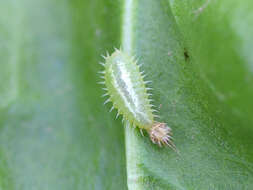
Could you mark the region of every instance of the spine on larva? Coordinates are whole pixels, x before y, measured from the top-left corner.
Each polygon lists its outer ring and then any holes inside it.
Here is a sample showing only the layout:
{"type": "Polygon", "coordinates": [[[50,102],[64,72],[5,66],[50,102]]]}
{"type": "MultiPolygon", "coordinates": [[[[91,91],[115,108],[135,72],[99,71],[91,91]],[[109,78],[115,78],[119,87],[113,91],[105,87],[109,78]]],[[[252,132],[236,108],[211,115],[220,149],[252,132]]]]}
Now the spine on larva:
{"type": "Polygon", "coordinates": [[[116,49],[114,53],[105,57],[105,63],[100,63],[104,66],[104,70],[101,72],[103,81],[99,83],[101,83],[107,87],[103,89],[107,92],[102,96],[110,96],[105,102],[105,104],[111,101],[113,105],[111,111],[115,108],[118,110],[117,118],[121,113],[124,121],[128,121],[130,125],[139,127],[142,134],[142,129],[146,130],[148,133],[152,142],[160,146],[167,145],[176,150],[174,143],[172,142],[171,131],[170,127],[165,123],[161,123],[154,120],[155,116],[153,113],[156,111],[152,107],[150,96],[148,92],[151,88],[146,88],[146,85],[151,81],[144,81],[144,77],[143,72],[140,71],[140,67],[134,59],[134,58],[125,53],[120,50],[116,49]]]}

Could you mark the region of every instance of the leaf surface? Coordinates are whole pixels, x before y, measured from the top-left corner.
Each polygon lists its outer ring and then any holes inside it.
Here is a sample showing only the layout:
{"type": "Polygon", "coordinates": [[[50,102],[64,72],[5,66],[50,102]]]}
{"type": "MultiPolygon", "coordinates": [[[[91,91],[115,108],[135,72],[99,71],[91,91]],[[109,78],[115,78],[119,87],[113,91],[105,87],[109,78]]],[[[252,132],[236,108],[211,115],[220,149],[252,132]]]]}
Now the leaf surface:
{"type": "Polygon", "coordinates": [[[101,54],[119,42],[119,32],[120,14],[119,3],[114,1],[91,1],[25,0],[14,0],[12,1],[0,1],[0,57],[1,61],[0,68],[0,189],[7,190],[25,190],[34,189],[38,190],[117,189],[126,189],[126,178],[124,148],[124,138],[123,131],[117,122],[109,116],[107,109],[103,106],[102,89],[97,83],[99,79],[97,72],[100,68],[98,62],[102,60],[101,54]],[[107,17],[112,19],[108,22],[107,17]]]}
{"type": "Polygon", "coordinates": [[[252,67],[252,28],[253,16],[251,12],[252,5],[251,1],[199,1],[173,0],[169,1],[163,0],[140,0],[136,1],[126,0],[125,4],[122,41],[124,50],[138,58],[140,63],[144,64],[143,69],[147,75],[147,80],[152,80],[153,94],[156,105],[160,112],[161,120],[167,123],[173,130],[175,142],[180,154],[174,152],[168,148],[160,148],[150,142],[147,133],[145,138],[141,137],[139,131],[126,127],[126,140],[128,183],[129,189],[192,189],[196,190],[211,189],[253,189],[253,123],[252,116],[253,110],[252,99],[253,91],[252,84],[253,80],[252,67]]]}

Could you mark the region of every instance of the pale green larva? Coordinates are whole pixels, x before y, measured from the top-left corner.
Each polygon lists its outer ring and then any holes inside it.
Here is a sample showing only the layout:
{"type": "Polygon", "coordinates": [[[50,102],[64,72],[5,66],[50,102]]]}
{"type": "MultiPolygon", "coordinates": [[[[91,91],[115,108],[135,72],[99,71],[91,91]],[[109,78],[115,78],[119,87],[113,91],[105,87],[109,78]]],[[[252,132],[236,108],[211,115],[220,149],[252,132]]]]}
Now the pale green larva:
{"type": "Polygon", "coordinates": [[[150,81],[144,81],[144,77],[143,72],[140,72],[140,69],[135,60],[130,56],[120,50],[116,49],[114,53],[105,57],[105,63],[101,63],[104,67],[104,71],[101,72],[103,80],[105,80],[100,83],[105,84],[106,88],[103,88],[107,91],[105,95],[110,97],[104,102],[106,103],[111,101],[113,105],[112,109],[115,108],[119,111],[117,115],[122,114],[123,116],[123,120],[128,121],[130,125],[139,127],[141,130],[145,129],[148,133],[152,142],[160,146],[167,145],[174,149],[176,149],[172,141],[171,134],[171,130],[166,123],[162,123],[155,121],[155,115],[152,113],[155,111],[152,107],[151,101],[149,98],[150,94],[147,92],[150,88],[146,88],[146,84],[150,81]]]}

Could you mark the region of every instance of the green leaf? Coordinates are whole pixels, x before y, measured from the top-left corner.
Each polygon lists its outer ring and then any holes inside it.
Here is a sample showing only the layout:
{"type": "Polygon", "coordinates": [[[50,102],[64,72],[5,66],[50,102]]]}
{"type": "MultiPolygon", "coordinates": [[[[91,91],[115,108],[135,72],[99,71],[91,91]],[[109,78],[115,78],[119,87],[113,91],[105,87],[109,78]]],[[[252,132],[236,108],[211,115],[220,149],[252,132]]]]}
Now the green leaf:
{"type": "Polygon", "coordinates": [[[123,1],[119,0],[77,0],[73,1],[61,0],[15,0],[7,1],[1,0],[0,6],[0,189],[8,190],[25,189],[47,190],[92,189],[127,189],[126,178],[130,189],[185,189],[189,190],[218,189],[253,189],[253,121],[252,117],[253,109],[252,95],[253,69],[252,39],[253,29],[252,1],[224,0],[127,0],[123,1]],[[116,119],[114,114],[108,113],[109,107],[103,106],[102,89],[97,83],[100,79],[97,73],[101,68],[97,63],[103,60],[100,55],[107,51],[112,52],[114,47],[120,47],[120,43],[129,54],[137,55],[149,80],[153,81],[153,96],[161,117],[160,121],[167,122],[173,130],[174,140],[180,155],[168,148],[161,148],[151,143],[147,134],[143,138],[138,131],[129,127],[125,127],[125,151],[123,125],[116,119]],[[122,39],[120,39],[120,30],[122,26],[122,39]]]}
{"type": "Polygon", "coordinates": [[[175,142],[180,154],[168,148],[161,148],[151,143],[147,135],[144,139],[137,130],[126,127],[126,140],[128,183],[129,189],[190,189],[194,190],[213,189],[253,189],[253,122],[252,118],[253,104],[252,98],[253,94],[253,74],[252,41],[253,27],[252,2],[231,0],[216,1],[156,0],[125,0],[122,42],[124,50],[133,55],[137,55],[140,63],[144,63],[144,68],[149,80],[153,81],[153,96],[160,111],[161,121],[167,122],[173,130],[175,142]],[[195,12],[201,8],[202,12],[195,12]]]}
{"type": "Polygon", "coordinates": [[[26,190],[33,189],[40,190],[115,189],[126,189],[126,177],[123,129],[118,122],[111,118],[107,110],[103,105],[102,91],[97,83],[99,79],[97,72],[100,68],[98,62],[102,60],[101,54],[119,43],[120,3],[113,1],[84,1],[78,0],[74,1],[44,0],[14,0],[12,1],[0,1],[0,57],[1,61],[0,68],[0,189],[7,190],[26,190]],[[110,17],[110,22],[106,21],[110,17]]]}

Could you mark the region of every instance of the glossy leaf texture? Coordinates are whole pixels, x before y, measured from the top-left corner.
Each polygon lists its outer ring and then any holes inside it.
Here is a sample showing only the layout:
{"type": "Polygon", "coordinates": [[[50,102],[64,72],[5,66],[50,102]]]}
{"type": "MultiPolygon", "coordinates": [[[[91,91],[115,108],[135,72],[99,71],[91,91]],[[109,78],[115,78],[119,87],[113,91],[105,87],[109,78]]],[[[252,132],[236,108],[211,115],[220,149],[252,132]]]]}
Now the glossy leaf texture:
{"type": "Polygon", "coordinates": [[[111,118],[107,110],[103,105],[102,90],[98,84],[99,78],[97,72],[100,68],[98,62],[103,60],[101,55],[120,43],[120,1],[86,1],[76,0],[72,1],[48,0],[13,0],[9,1],[1,0],[0,5],[0,135],[0,189],[7,190],[25,190],[34,189],[38,190],[117,189],[126,189],[126,179],[124,141],[124,134],[120,123],[111,118]]]}
{"type": "Polygon", "coordinates": [[[137,130],[126,126],[126,141],[128,184],[129,189],[152,189],[201,190],[206,189],[225,190],[253,189],[253,122],[252,118],[253,110],[253,75],[252,68],[253,64],[252,53],[253,16],[252,11],[253,5],[251,1],[224,0],[220,1],[212,0],[207,1],[201,0],[194,1],[188,0],[126,0],[124,8],[122,42],[124,51],[137,56],[147,75],[148,80],[152,80],[153,96],[156,104],[160,112],[161,120],[167,123],[172,128],[176,145],[180,153],[179,155],[169,148],[161,148],[151,143],[147,135],[144,139],[137,130]]]}

